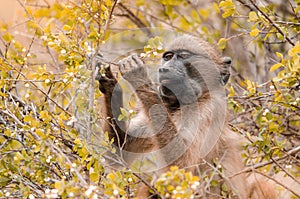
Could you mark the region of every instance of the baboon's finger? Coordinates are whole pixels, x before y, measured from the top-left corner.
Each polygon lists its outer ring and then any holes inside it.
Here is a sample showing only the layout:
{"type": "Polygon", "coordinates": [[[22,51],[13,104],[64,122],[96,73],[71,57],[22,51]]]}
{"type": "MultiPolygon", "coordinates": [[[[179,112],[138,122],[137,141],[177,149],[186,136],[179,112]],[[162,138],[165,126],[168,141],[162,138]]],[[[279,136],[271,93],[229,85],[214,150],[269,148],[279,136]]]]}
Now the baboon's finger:
{"type": "Polygon", "coordinates": [[[120,60],[118,63],[119,70],[122,74],[124,72],[126,68],[125,64],[125,60],[123,59],[124,60],[120,60]]]}
{"type": "Polygon", "coordinates": [[[105,74],[108,78],[114,78],[113,73],[112,73],[110,65],[106,66],[104,66],[105,74]]]}
{"type": "Polygon", "coordinates": [[[135,68],[139,67],[138,66],[136,62],[133,58],[133,56],[130,56],[129,59],[130,67],[131,69],[135,68]]]}
{"type": "Polygon", "coordinates": [[[136,62],[137,66],[142,67],[144,64],[144,62],[139,58],[137,54],[133,54],[135,55],[132,55],[132,59],[136,62]]]}

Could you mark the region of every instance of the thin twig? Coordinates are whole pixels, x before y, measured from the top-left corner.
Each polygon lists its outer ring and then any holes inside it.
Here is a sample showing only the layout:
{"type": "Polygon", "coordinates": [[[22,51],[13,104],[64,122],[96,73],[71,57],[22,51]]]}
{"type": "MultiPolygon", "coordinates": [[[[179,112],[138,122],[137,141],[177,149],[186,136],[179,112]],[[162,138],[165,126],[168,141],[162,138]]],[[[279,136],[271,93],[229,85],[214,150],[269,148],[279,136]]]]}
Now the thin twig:
{"type": "Polygon", "coordinates": [[[24,10],[26,14],[29,18],[29,19],[33,20],[33,19],[31,15],[27,9],[24,3],[23,3],[19,0],[17,0],[18,2],[24,10]]]}
{"type": "MultiPolygon", "coordinates": [[[[140,8],[135,8],[135,9],[144,14],[147,15],[152,18],[158,21],[159,22],[164,24],[170,26],[170,27],[182,32],[186,33],[197,36],[198,35],[195,35],[195,34],[185,30],[170,23],[166,22],[166,20],[161,19],[158,17],[149,13],[150,12],[146,12],[145,10],[138,9],[140,8]]],[[[118,16],[120,16],[119,14],[118,16]]]]}
{"type": "Polygon", "coordinates": [[[298,194],[294,191],[288,187],[284,184],[275,179],[276,178],[271,177],[268,175],[264,173],[257,170],[255,170],[253,171],[273,181],[277,184],[281,186],[292,193],[293,194],[299,198],[300,198],[300,195],[298,194]]]}
{"type": "MultiPolygon", "coordinates": [[[[229,177],[230,178],[231,178],[242,173],[250,172],[254,170],[268,165],[274,163],[274,162],[272,159],[271,161],[259,163],[251,166],[252,167],[248,167],[241,171],[234,174],[229,177]]],[[[299,152],[300,150],[300,145],[288,151],[285,156],[282,157],[272,158],[277,161],[281,161],[282,160],[299,152]]]]}
{"type": "Polygon", "coordinates": [[[274,21],[274,23],[288,25],[300,26],[300,23],[293,22],[287,21],[274,21]]]}
{"type": "Polygon", "coordinates": [[[152,35],[149,29],[147,29],[148,26],[142,21],[130,10],[129,10],[124,4],[120,3],[118,4],[121,9],[121,10],[125,11],[128,15],[127,16],[130,20],[140,28],[141,28],[143,32],[145,32],[150,38],[152,35]]]}
{"type": "Polygon", "coordinates": [[[271,157],[271,159],[283,172],[291,178],[297,183],[300,184],[300,182],[289,172],[278,163],[278,161],[271,157]]]}
{"type": "Polygon", "coordinates": [[[268,15],[261,10],[256,4],[254,1],[255,0],[250,0],[251,4],[267,19],[273,27],[275,27],[280,34],[293,46],[295,46],[295,44],[291,41],[289,37],[287,37],[279,27],[270,19],[268,15]]]}
{"type": "Polygon", "coordinates": [[[113,5],[110,11],[110,13],[108,19],[106,21],[104,28],[104,32],[102,36],[102,40],[103,40],[106,34],[107,29],[108,31],[109,24],[113,15],[113,13],[118,2],[118,0],[115,0],[113,5]]]}
{"type": "MultiPolygon", "coordinates": [[[[44,91],[38,87],[35,83],[31,81],[30,83],[39,91],[43,94],[53,103],[60,109],[65,112],[68,116],[71,116],[71,113],[68,112],[60,105],[54,100],[44,91]]],[[[8,64],[10,66],[22,76],[25,80],[29,80],[23,73],[11,64],[9,63],[5,60],[6,64],[8,64]]]]}

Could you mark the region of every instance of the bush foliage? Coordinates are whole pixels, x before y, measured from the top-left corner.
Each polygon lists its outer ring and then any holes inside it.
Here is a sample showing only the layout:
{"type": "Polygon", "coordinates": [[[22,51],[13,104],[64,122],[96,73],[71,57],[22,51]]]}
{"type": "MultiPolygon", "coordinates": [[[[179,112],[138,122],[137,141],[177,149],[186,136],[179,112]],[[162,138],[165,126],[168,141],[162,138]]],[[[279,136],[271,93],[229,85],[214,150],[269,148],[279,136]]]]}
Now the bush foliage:
{"type": "MultiPolygon", "coordinates": [[[[300,0],[281,1],[247,0],[217,0],[211,1],[189,0],[159,0],[155,1],[129,0],[116,1],[110,0],[74,0],[54,1],[30,0],[18,1],[22,15],[20,22],[1,22],[0,27],[0,145],[0,198],[126,198],[133,197],[139,181],[145,181],[141,175],[125,167],[121,170],[115,170],[104,166],[106,161],[105,152],[113,150],[105,133],[101,132],[100,124],[103,119],[101,97],[95,78],[95,52],[101,52],[101,46],[111,35],[136,28],[155,27],[168,28],[178,32],[193,34],[204,39],[217,46],[222,53],[233,57],[232,77],[228,88],[228,107],[232,114],[230,122],[232,129],[247,139],[242,155],[247,166],[246,172],[255,172],[262,173],[275,182],[281,192],[287,191],[295,198],[300,197],[300,191],[276,179],[276,174],[283,173],[284,179],[288,179],[299,186],[300,117],[300,36],[300,0]],[[89,140],[99,140],[97,145],[89,140]]],[[[199,178],[175,167],[163,175],[152,188],[154,192],[170,198],[193,198],[194,190],[199,184],[199,178]]],[[[153,38],[145,48],[145,53],[155,56],[161,52],[160,38],[153,38]]],[[[230,197],[226,191],[224,186],[224,197],[230,197]]],[[[219,182],[210,181],[211,187],[219,182]]],[[[210,180],[208,175],[201,180],[210,180]]],[[[124,112],[123,118],[129,113],[124,112]]]]}

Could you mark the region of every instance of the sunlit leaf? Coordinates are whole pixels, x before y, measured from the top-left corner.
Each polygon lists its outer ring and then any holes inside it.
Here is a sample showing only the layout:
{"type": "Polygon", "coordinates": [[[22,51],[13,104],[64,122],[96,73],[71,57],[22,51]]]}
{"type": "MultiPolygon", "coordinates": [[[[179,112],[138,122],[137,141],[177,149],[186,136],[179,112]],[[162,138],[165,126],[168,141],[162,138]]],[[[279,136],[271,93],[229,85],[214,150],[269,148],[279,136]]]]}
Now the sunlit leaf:
{"type": "Polygon", "coordinates": [[[232,0],[224,0],[219,3],[219,7],[221,8],[223,12],[222,17],[225,18],[232,16],[236,13],[236,11],[234,3],[233,4],[232,0]]]}
{"type": "Polygon", "coordinates": [[[255,27],[252,31],[251,29],[250,36],[255,37],[260,33],[260,30],[256,28],[255,27]]]}
{"type": "Polygon", "coordinates": [[[218,48],[221,49],[225,49],[227,43],[227,39],[223,38],[221,38],[218,42],[218,48]]]}
{"type": "Polygon", "coordinates": [[[281,63],[276,63],[278,64],[274,64],[270,69],[270,72],[272,72],[278,69],[282,66],[284,65],[281,63]]]}
{"type": "Polygon", "coordinates": [[[249,21],[251,22],[255,22],[259,19],[256,13],[257,12],[251,11],[249,14],[249,21]]]}

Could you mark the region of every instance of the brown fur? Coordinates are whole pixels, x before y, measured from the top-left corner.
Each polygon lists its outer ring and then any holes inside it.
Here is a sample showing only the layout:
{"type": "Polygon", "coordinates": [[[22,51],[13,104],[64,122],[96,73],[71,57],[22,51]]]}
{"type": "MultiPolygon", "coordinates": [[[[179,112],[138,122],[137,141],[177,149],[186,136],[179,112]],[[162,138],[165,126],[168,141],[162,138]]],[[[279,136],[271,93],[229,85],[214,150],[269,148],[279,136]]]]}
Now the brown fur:
{"type": "MultiPolygon", "coordinates": [[[[114,78],[108,68],[106,72],[107,75],[99,78],[100,84],[100,89],[105,95],[106,109],[106,113],[110,120],[109,125],[106,125],[104,130],[109,132],[109,136],[119,148],[122,148],[121,153],[126,162],[130,163],[135,159],[151,158],[151,156],[146,155],[159,149],[165,149],[158,152],[153,160],[158,175],[167,170],[169,166],[175,165],[181,168],[185,168],[191,171],[196,175],[211,168],[215,161],[218,160],[223,169],[224,173],[222,177],[235,194],[235,197],[243,199],[252,198],[276,198],[266,182],[256,181],[250,185],[247,181],[245,174],[233,175],[239,172],[244,168],[241,160],[239,146],[239,137],[230,130],[225,119],[226,117],[225,102],[222,85],[219,83],[220,73],[225,74],[229,74],[229,67],[228,63],[223,63],[222,58],[213,47],[206,42],[197,38],[190,36],[182,36],[172,42],[167,49],[171,51],[178,50],[187,50],[200,56],[191,59],[192,66],[199,70],[205,80],[205,85],[199,84],[201,91],[198,99],[192,103],[188,103],[183,106],[177,106],[178,100],[173,97],[165,96],[153,89],[153,85],[148,77],[143,64],[137,57],[132,56],[121,61],[120,64],[120,70],[124,77],[132,86],[142,105],[141,111],[136,118],[132,119],[128,128],[123,128],[126,126],[124,122],[115,122],[114,115],[119,113],[119,107],[122,107],[122,96],[120,87],[114,100],[112,96],[112,87],[111,83],[115,84],[114,78]],[[116,111],[112,109],[110,102],[117,104],[116,111]],[[133,156],[126,152],[137,153],[133,156]],[[172,141],[174,145],[169,146],[172,141]],[[213,67],[216,67],[218,74],[216,71],[213,67]]],[[[145,198],[149,197],[149,188],[145,185],[141,185],[137,194],[139,198],[145,198]]],[[[202,197],[219,198],[219,197],[202,192],[202,197]]],[[[210,190],[216,194],[220,194],[220,189],[216,188],[210,190]]],[[[188,95],[182,97],[183,101],[190,100],[188,95]]]]}
{"type": "Polygon", "coordinates": [[[281,197],[285,198],[287,197],[283,197],[283,195],[276,197],[275,186],[275,182],[262,175],[258,173],[254,172],[252,174],[251,172],[247,178],[247,180],[251,186],[250,187],[249,194],[249,198],[252,199],[258,199],[262,198],[266,199],[283,198],[281,197]]]}

